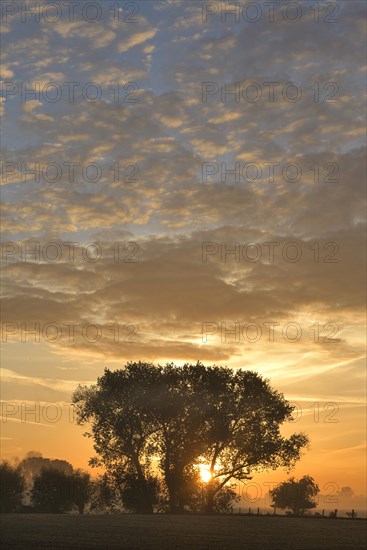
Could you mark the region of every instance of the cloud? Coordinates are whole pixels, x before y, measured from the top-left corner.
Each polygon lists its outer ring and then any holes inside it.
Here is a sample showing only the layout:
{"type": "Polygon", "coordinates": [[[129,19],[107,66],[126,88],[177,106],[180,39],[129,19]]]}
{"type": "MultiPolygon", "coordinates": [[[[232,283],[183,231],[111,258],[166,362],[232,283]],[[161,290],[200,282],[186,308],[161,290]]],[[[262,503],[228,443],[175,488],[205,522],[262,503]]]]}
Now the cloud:
{"type": "Polygon", "coordinates": [[[148,29],[148,30],[140,32],[133,33],[126,39],[120,42],[118,48],[120,52],[125,52],[134,47],[135,46],[142,44],[151,39],[156,35],[158,29],[148,29]]]}
{"type": "Polygon", "coordinates": [[[35,100],[31,100],[26,103],[25,102],[22,106],[23,111],[27,112],[28,113],[33,113],[34,110],[42,107],[42,102],[35,100]]]}
{"type": "Polygon", "coordinates": [[[9,79],[13,77],[14,76],[14,72],[7,66],[8,65],[2,64],[0,70],[0,78],[1,80],[5,79],[9,79]]]}

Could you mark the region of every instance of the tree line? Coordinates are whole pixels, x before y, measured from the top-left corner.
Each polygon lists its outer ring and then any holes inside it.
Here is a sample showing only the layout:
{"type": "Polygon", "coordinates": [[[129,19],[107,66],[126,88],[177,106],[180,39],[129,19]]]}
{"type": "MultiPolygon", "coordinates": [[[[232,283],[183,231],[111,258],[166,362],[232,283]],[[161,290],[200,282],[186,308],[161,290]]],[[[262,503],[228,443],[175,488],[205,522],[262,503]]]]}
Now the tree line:
{"type": "Polygon", "coordinates": [[[62,460],[45,458],[39,453],[30,453],[16,466],[12,465],[7,461],[3,461],[0,465],[0,512],[5,513],[31,511],[39,513],[62,513],[70,511],[74,508],[78,510],[80,514],[84,513],[85,506],[90,502],[96,485],[92,482],[89,473],[73,467],[69,462],[62,460]]]}
{"type": "MultiPolygon", "coordinates": [[[[6,461],[0,462],[0,513],[32,512],[37,513],[66,513],[74,510],[83,515],[86,508],[91,512],[100,513],[135,512],[139,511],[139,500],[141,496],[133,478],[130,479],[130,486],[120,485],[116,477],[112,478],[106,473],[92,478],[89,473],[80,469],[76,469],[66,460],[44,458],[38,453],[30,452],[19,464],[13,465],[6,461]]],[[[237,495],[228,487],[222,494],[215,511],[220,512],[227,512],[231,509],[230,504],[237,495]]],[[[162,496],[157,498],[155,509],[161,512],[167,511],[166,504],[162,496]]],[[[192,511],[201,511],[199,503],[192,511]]]]}
{"type": "MultiPolygon", "coordinates": [[[[0,462],[0,513],[28,512],[43,513],[64,513],[76,510],[82,515],[87,507],[89,512],[104,513],[113,513],[125,511],[136,512],[136,499],[135,488],[132,483],[130,491],[111,482],[105,474],[92,480],[89,473],[74,469],[70,463],[64,460],[52,460],[30,452],[17,466],[13,466],[7,461],[0,462]]],[[[281,483],[270,492],[273,508],[288,509],[290,514],[298,516],[304,515],[306,511],[316,506],[315,498],[320,489],[311,476],[303,476],[300,480],[290,479],[281,483]]],[[[233,512],[232,504],[239,498],[229,486],[221,491],[215,502],[214,512],[225,513],[233,512]]],[[[191,512],[203,512],[203,501],[198,497],[195,506],[191,507],[191,512]]],[[[158,511],[168,511],[162,499],[158,511]]]]}

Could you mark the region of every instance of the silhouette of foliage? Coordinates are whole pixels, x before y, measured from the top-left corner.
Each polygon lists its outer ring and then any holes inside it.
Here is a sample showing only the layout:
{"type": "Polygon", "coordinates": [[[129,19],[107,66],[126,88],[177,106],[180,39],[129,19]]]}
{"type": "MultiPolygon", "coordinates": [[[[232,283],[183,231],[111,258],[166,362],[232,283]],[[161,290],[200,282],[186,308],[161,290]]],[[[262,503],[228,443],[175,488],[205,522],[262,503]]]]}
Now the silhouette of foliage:
{"type": "Polygon", "coordinates": [[[71,491],[71,496],[73,504],[78,508],[79,514],[83,514],[86,505],[90,500],[92,496],[92,492],[93,486],[90,478],[90,474],[81,470],[75,470],[69,477],[68,483],[70,483],[71,491]]]}
{"type": "Polygon", "coordinates": [[[90,507],[92,511],[107,513],[114,513],[122,510],[122,505],[121,500],[114,482],[106,472],[105,474],[101,475],[95,480],[93,484],[91,502],[90,507]]]}
{"type": "Polygon", "coordinates": [[[19,468],[25,480],[25,490],[24,499],[27,504],[31,503],[33,484],[36,477],[40,475],[42,469],[54,469],[69,475],[73,472],[73,468],[71,464],[65,460],[45,458],[42,454],[36,451],[31,451],[26,454],[24,459],[20,461],[19,468]]]}
{"type": "Polygon", "coordinates": [[[73,472],[73,466],[69,462],[65,460],[45,458],[40,453],[32,454],[34,452],[29,452],[23,460],[19,463],[19,467],[27,483],[28,484],[32,485],[34,478],[40,474],[42,469],[50,469],[57,470],[66,474],[69,475],[73,472]]]}
{"type": "Polygon", "coordinates": [[[178,367],[172,363],[165,366],[155,366],[149,363],[127,363],[124,369],[112,372],[106,369],[95,385],[78,387],[73,396],[78,424],[89,423],[91,428],[87,435],[93,438],[97,456],[90,460],[92,465],[104,466],[108,473],[119,471],[129,476],[130,489],[125,493],[131,506],[131,490],[133,485],[138,494],[150,494],[143,505],[143,499],[136,497],[134,505],[137,512],[152,512],[155,503],[148,486],[154,477],[153,461],[159,469],[171,512],[184,512],[197,499],[198,485],[195,481],[199,462],[209,464],[211,476],[206,492],[206,512],[214,512],[216,497],[230,481],[248,479],[254,471],[281,467],[290,468],[298,459],[308,440],[304,434],[294,434],[285,439],[279,432],[282,422],[291,420],[292,408],[282,395],[271,388],[268,382],[255,372],[216,367],[206,367],[200,363],[178,367]]]}
{"type": "Polygon", "coordinates": [[[68,474],[52,467],[42,469],[39,475],[35,477],[31,494],[31,498],[33,506],[36,512],[43,513],[63,513],[69,511],[76,505],[80,514],[83,514],[85,506],[90,499],[92,494],[92,486],[89,474],[80,470],[68,474]]]}
{"type": "Polygon", "coordinates": [[[0,465],[0,512],[3,513],[18,512],[22,504],[22,498],[25,485],[24,479],[19,469],[11,466],[7,461],[3,461],[0,465]]]}
{"type": "Polygon", "coordinates": [[[41,470],[40,474],[35,477],[32,492],[32,503],[36,512],[43,513],[63,513],[72,509],[73,505],[72,493],[70,481],[70,476],[58,470],[45,468],[41,470]]]}
{"type": "Polygon", "coordinates": [[[282,394],[272,389],[267,381],[255,372],[220,368],[203,369],[203,379],[202,383],[205,387],[205,410],[206,447],[202,458],[210,465],[211,480],[208,484],[207,512],[213,512],[215,496],[229,481],[251,479],[253,472],[281,467],[291,468],[300,457],[301,452],[308,442],[308,438],[303,434],[293,434],[287,439],[280,434],[280,424],[291,420],[292,408],[282,394]]]}
{"type": "Polygon", "coordinates": [[[216,493],[214,501],[214,512],[221,513],[233,513],[233,504],[241,499],[232,488],[227,486],[223,486],[221,490],[216,493]]]}
{"type": "Polygon", "coordinates": [[[135,474],[127,473],[121,478],[120,493],[122,502],[125,509],[134,512],[150,511],[154,506],[158,504],[159,498],[159,483],[156,477],[148,477],[142,482],[135,474]]]}
{"type": "Polygon", "coordinates": [[[319,494],[319,487],[312,477],[306,475],[297,481],[293,477],[274,488],[270,493],[272,500],[272,506],[276,508],[292,510],[294,516],[304,515],[306,510],[316,507],[316,501],[313,499],[319,494]]]}

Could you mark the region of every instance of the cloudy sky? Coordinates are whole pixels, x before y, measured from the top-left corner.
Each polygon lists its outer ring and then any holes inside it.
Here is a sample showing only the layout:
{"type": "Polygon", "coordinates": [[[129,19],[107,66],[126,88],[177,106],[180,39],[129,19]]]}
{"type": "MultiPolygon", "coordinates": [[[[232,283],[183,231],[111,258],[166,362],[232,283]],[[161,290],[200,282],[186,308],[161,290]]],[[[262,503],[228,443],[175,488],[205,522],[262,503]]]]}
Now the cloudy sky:
{"type": "MultiPolygon", "coordinates": [[[[86,468],[92,448],[73,421],[69,397],[79,382],[93,383],[106,366],[118,369],[128,360],[195,362],[258,370],[298,408],[294,424],[284,431],[304,429],[312,441],[294,474],[312,474],[326,492],[350,485],[358,495],[364,492],[365,310],[364,280],[365,76],[365,3],[353,0],[324,4],[306,2],[250,3],[222,3],[181,0],[122,2],[78,2],[43,2],[30,14],[35,2],[3,2],[2,97],[1,101],[4,157],[2,169],[3,225],[2,272],[4,293],[2,318],[3,399],[2,444],[6,457],[21,456],[31,448],[86,468]]],[[[260,479],[281,481],[285,474],[278,471],[260,479]]]]}

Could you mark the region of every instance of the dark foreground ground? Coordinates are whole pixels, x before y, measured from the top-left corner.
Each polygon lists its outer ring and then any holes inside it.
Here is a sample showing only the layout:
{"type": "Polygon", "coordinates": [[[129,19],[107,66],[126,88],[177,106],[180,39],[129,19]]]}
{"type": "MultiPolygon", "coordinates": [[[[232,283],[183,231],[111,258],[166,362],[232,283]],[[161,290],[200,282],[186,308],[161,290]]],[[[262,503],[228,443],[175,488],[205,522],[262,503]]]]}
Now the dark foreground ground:
{"type": "Polygon", "coordinates": [[[7,514],[1,516],[1,548],[18,550],[91,549],[167,550],[180,549],[205,550],[219,549],[280,550],[352,550],[366,549],[366,520],[346,520],[305,518],[229,516],[180,516],[158,515],[149,516],[131,515],[107,516],[43,515],[17,515],[7,514]]]}

